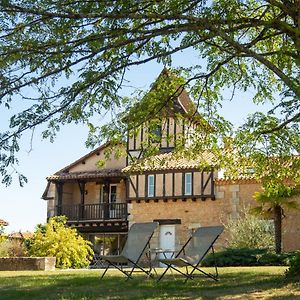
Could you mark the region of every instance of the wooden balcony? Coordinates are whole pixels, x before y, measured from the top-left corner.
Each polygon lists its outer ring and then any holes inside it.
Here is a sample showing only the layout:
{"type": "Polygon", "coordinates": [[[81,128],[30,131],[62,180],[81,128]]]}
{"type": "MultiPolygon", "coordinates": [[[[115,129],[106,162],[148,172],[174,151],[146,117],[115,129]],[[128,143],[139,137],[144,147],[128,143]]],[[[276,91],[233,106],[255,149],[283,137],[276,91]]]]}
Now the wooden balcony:
{"type": "Polygon", "coordinates": [[[57,206],[57,215],[64,215],[68,218],[68,222],[94,221],[111,221],[118,220],[127,221],[128,212],[127,209],[127,203],[103,203],[99,204],[88,204],[80,205],[82,204],[72,205],[67,205],[57,206]]]}

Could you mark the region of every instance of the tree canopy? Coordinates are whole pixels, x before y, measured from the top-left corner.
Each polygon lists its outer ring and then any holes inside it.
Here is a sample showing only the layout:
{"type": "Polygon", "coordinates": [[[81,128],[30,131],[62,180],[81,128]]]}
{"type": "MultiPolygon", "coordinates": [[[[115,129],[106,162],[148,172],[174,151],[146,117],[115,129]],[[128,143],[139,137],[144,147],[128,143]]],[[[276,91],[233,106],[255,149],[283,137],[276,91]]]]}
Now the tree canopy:
{"type": "Polygon", "coordinates": [[[236,131],[235,142],[231,142],[235,147],[231,154],[233,163],[227,164],[234,170],[228,172],[231,176],[237,172],[239,176],[245,173],[249,178],[256,179],[261,185],[261,190],[254,193],[253,197],[258,205],[250,210],[254,213],[274,220],[275,248],[276,253],[280,253],[282,248],[282,220],[285,215],[285,211],[289,209],[300,209],[299,204],[295,196],[299,196],[300,192],[299,188],[300,178],[300,160],[298,154],[300,150],[300,136],[299,127],[295,124],[291,125],[287,128],[282,128],[276,131],[265,132],[271,122],[274,128],[278,127],[280,123],[279,119],[275,117],[267,117],[261,113],[256,113],[248,118],[247,122],[236,131]]]}
{"type": "MultiPolygon", "coordinates": [[[[152,0],[84,1],[66,0],[57,1],[49,0],[0,0],[0,103],[3,108],[22,107],[21,111],[12,116],[8,129],[0,132],[0,171],[3,177],[2,183],[10,183],[11,177],[6,168],[17,163],[16,154],[19,150],[19,138],[25,131],[32,130],[39,125],[45,123],[47,127],[43,132],[43,137],[53,139],[61,125],[72,122],[82,122],[89,125],[92,135],[97,127],[91,120],[92,116],[106,110],[120,108],[124,103],[119,91],[131,67],[155,61],[167,66],[172,66],[172,56],[185,50],[192,49],[199,57],[199,65],[183,65],[180,70],[186,81],[184,85],[190,84],[193,88],[193,96],[201,103],[204,110],[209,111],[222,101],[223,90],[228,87],[234,96],[236,89],[254,91],[253,101],[257,103],[271,101],[274,106],[266,120],[265,133],[286,128],[299,122],[300,76],[300,0],[287,1],[275,0],[264,1],[244,0],[220,0],[216,1],[194,0],[152,0]],[[280,114],[280,120],[276,125],[268,118],[280,114]]],[[[20,182],[24,182],[24,177],[20,176],[20,182]]],[[[146,111],[145,118],[150,114],[146,111]]]]}

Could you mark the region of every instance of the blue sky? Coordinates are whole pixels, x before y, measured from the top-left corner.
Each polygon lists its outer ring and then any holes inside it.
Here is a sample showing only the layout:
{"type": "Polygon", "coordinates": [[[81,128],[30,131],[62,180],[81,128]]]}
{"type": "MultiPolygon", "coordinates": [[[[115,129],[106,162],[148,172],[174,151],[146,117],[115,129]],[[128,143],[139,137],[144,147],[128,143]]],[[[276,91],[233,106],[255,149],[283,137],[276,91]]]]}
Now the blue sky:
{"type": "MultiPolygon", "coordinates": [[[[69,125],[62,128],[55,141],[51,143],[47,140],[42,140],[40,134],[42,130],[38,129],[34,132],[32,150],[30,151],[31,134],[27,134],[22,138],[19,156],[20,163],[19,170],[26,175],[29,181],[22,189],[19,185],[16,179],[11,186],[7,187],[0,185],[0,193],[1,201],[0,218],[9,222],[9,226],[4,230],[8,233],[13,231],[26,230],[33,231],[36,225],[46,221],[46,201],[42,200],[41,196],[46,186],[47,182],[45,178],[92,150],[85,147],[85,142],[87,135],[88,129],[81,125],[69,125]]],[[[252,95],[249,93],[238,93],[231,102],[225,100],[221,111],[224,117],[229,120],[237,126],[242,124],[248,114],[255,111],[260,110],[267,111],[268,106],[256,106],[252,104],[250,99],[252,95]]],[[[142,65],[132,69],[128,72],[129,85],[139,88],[147,89],[159,74],[163,67],[161,64],[151,63],[146,65],[142,65]]],[[[175,65],[192,65],[196,58],[191,55],[178,55],[175,60],[175,65]]],[[[6,122],[9,112],[1,110],[1,126],[6,122]]],[[[127,89],[124,93],[130,95],[131,90],[127,89]]]]}

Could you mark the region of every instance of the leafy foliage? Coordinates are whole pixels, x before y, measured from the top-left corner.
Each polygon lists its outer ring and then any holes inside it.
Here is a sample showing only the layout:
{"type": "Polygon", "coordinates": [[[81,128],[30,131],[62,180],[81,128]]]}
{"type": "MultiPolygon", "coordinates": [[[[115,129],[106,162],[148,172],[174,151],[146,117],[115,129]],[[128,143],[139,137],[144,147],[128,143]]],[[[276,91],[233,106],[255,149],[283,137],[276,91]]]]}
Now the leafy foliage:
{"type": "Polygon", "coordinates": [[[257,214],[268,216],[272,216],[274,220],[275,232],[275,247],[276,253],[280,253],[281,251],[282,220],[285,210],[290,209],[300,209],[299,204],[293,197],[300,194],[300,190],[299,185],[295,186],[289,186],[279,181],[277,183],[273,182],[268,183],[263,185],[262,191],[254,193],[254,199],[258,202],[259,206],[255,207],[252,211],[257,214]]]}
{"type": "Polygon", "coordinates": [[[261,182],[264,187],[272,186],[273,189],[277,184],[286,185],[287,178],[292,179],[291,183],[296,184],[300,181],[300,161],[296,155],[300,150],[300,128],[298,123],[273,131],[269,131],[270,128],[277,128],[280,124],[280,120],[276,117],[266,116],[262,113],[255,113],[247,118],[246,123],[236,131],[233,137],[226,140],[226,145],[228,149],[227,154],[230,163],[227,164],[227,172],[229,177],[234,177],[241,174],[250,175],[249,170],[252,170],[252,177],[261,182]]]}
{"type": "Polygon", "coordinates": [[[0,257],[11,257],[26,256],[26,249],[24,246],[23,242],[18,240],[10,239],[8,237],[4,232],[4,226],[0,224],[0,257]]]}
{"type": "Polygon", "coordinates": [[[61,268],[76,268],[88,266],[91,259],[92,259],[93,253],[90,242],[85,240],[77,233],[76,229],[73,229],[66,226],[66,217],[62,216],[50,218],[47,224],[43,225],[38,225],[33,237],[28,242],[28,251],[30,256],[52,256],[56,257],[56,267],[61,268]]]}
{"type": "Polygon", "coordinates": [[[256,213],[265,215],[270,217],[272,213],[272,208],[276,205],[290,209],[299,209],[299,206],[297,202],[293,197],[299,195],[300,191],[299,190],[299,186],[287,186],[282,184],[278,184],[273,186],[268,184],[268,187],[263,187],[263,190],[260,192],[256,192],[253,197],[257,201],[260,206],[257,207],[251,210],[256,213]]]}
{"type": "MultiPolygon", "coordinates": [[[[54,139],[61,126],[73,122],[86,124],[90,129],[92,136],[99,136],[98,125],[93,122],[93,116],[102,115],[109,110],[117,111],[129,100],[122,97],[119,91],[127,77],[127,71],[135,66],[154,61],[171,67],[173,55],[182,53],[184,58],[191,53],[200,59],[199,65],[184,65],[179,69],[186,82],[193,86],[191,93],[206,117],[213,116],[222,102],[224,89],[229,88],[233,96],[237,90],[254,92],[254,103],[274,102],[274,108],[266,118],[271,120],[278,110],[282,112],[282,117],[276,125],[268,121],[266,130],[276,130],[299,121],[299,32],[298,24],[299,6],[292,1],[258,1],[220,0],[216,1],[182,0],[157,1],[123,0],[105,2],[97,1],[84,1],[18,0],[4,1],[0,1],[0,74],[1,84],[0,103],[3,109],[19,108],[18,102],[22,99],[22,108],[11,117],[9,127],[0,133],[1,162],[0,167],[3,183],[10,184],[12,172],[16,174],[17,154],[19,150],[19,140],[23,133],[45,123],[44,138],[54,139]]],[[[145,122],[156,104],[154,100],[153,105],[146,106],[140,119],[145,122]]],[[[222,119],[216,118],[216,133],[223,126],[222,119]]],[[[107,127],[103,130],[114,139],[114,131],[107,127]]],[[[20,184],[25,183],[25,178],[20,175],[20,184]]],[[[92,138],[88,138],[88,144],[96,141],[92,138]]],[[[159,114],[158,107],[153,114],[159,114]]],[[[188,62],[183,58],[183,64],[188,62]]]]}
{"type": "Polygon", "coordinates": [[[0,225],[0,242],[4,241],[4,239],[5,241],[7,237],[6,236],[4,233],[4,226],[2,225],[0,225]]]}
{"type": "Polygon", "coordinates": [[[221,267],[230,266],[268,266],[275,265],[279,266],[284,265],[288,265],[290,260],[294,257],[295,253],[289,253],[275,254],[274,252],[270,252],[268,249],[234,248],[228,248],[225,250],[216,252],[215,255],[209,254],[205,260],[203,261],[202,265],[207,267],[216,265],[221,267]]]}
{"type": "Polygon", "coordinates": [[[288,270],[287,271],[286,275],[289,277],[300,276],[300,251],[297,251],[294,257],[295,258],[292,258],[290,262],[290,266],[288,270]]]}
{"type": "Polygon", "coordinates": [[[25,245],[20,241],[6,238],[5,240],[0,241],[0,257],[22,257],[27,256],[27,251],[25,245]]]}
{"type": "Polygon", "coordinates": [[[274,246],[274,229],[272,225],[269,220],[266,220],[250,214],[248,210],[244,209],[238,219],[230,219],[226,225],[225,224],[226,228],[229,233],[229,239],[228,243],[230,248],[242,248],[265,249],[263,248],[272,249],[274,246]]]}
{"type": "Polygon", "coordinates": [[[275,235],[275,249],[278,254],[281,250],[281,236],[282,218],[287,209],[298,209],[299,206],[294,196],[299,195],[300,191],[299,185],[300,181],[300,161],[298,156],[300,148],[300,128],[298,123],[287,125],[281,127],[280,120],[276,117],[267,117],[261,113],[256,113],[248,118],[247,122],[237,130],[235,136],[230,140],[229,147],[231,151],[227,151],[228,161],[227,166],[228,168],[227,173],[229,177],[233,177],[241,175],[255,179],[261,184],[262,190],[255,193],[254,198],[259,205],[251,211],[264,216],[274,219],[275,235]],[[270,128],[281,128],[276,130],[270,130],[270,128]]]}

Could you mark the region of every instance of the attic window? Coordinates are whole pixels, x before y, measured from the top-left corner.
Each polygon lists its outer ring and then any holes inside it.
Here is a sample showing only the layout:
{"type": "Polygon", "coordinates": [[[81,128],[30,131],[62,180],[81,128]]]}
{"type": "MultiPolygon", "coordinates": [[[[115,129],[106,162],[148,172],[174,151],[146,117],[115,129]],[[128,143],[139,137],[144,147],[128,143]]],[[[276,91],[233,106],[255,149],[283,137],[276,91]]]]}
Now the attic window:
{"type": "Polygon", "coordinates": [[[87,162],[83,161],[82,160],[82,164],[85,164],[87,162]]]}
{"type": "Polygon", "coordinates": [[[158,126],[152,131],[153,135],[154,135],[158,138],[160,138],[162,135],[161,126],[160,125],[158,126]]]}
{"type": "Polygon", "coordinates": [[[155,143],[156,142],[160,142],[162,137],[162,129],[160,124],[158,125],[157,125],[153,128],[151,128],[149,134],[150,132],[150,136],[151,142],[155,143]]]}

